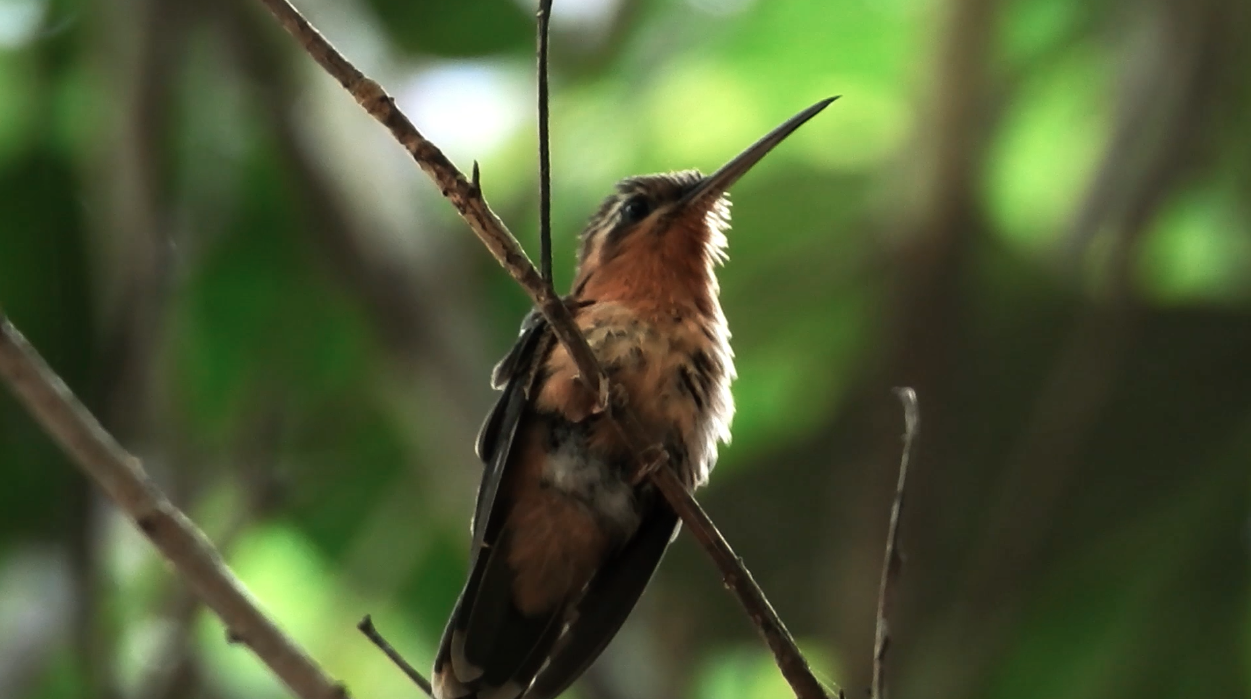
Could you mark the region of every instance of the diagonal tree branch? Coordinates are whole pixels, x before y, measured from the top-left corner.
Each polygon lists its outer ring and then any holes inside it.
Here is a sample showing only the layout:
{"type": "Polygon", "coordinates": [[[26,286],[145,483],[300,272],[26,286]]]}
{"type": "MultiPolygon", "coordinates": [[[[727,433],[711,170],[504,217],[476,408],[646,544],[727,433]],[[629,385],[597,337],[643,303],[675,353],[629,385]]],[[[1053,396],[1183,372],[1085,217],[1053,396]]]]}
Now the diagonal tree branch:
{"type": "Polygon", "coordinates": [[[301,699],[346,699],[347,691],[330,677],[268,617],[257,606],[243,585],[221,561],[220,556],[200,530],[149,480],[138,459],[123,449],[103,428],[0,311],[0,374],[18,399],[81,469],[96,481],[180,573],[197,596],[223,620],[231,638],[247,645],[301,699]]]}
{"type": "Polygon", "coordinates": [[[601,406],[608,405],[608,382],[574,323],[571,315],[549,284],[544,284],[540,275],[517,241],[483,199],[477,177],[469,181],[434,144],[422,136],[407,117],[397,107],[394,100],[379,84],[362,73],[344,57],[286,0],[260,0],[279,22],[301,45],[308,54],[349,92],[362,108],[387,128],[418,165],[435,183],[501,265],[522,287],[551,324],[556,335],[567,348],[583,373],[583,380],[598,397],[601,406]]]}
{"type": "MultiPolygon", "coordinates": [[[[423,137],[378,83],[361,73],[324,38],[287,0],[260,0],[306,52],[351,94],[362,108],[386,127],[436,185],[497,260],[531,298],[578,366],[583,383],[599,398],[600,409],[609,409],[609,383],[567,308],[536,269],[515,238],[484,201],[476,174],[470,182],[433,143],[423,137]]],[[[800,699],[824,699],[828,696],[779,617],[749,572],[672,469],[665,467],[664,451],[651,448],[650,441],[627,411],[614,408],[610,416],[636,454],[640,473],[651,479],[718,567],[726,585],[736,596],[774,654],[779,669],[800,699]]]]}

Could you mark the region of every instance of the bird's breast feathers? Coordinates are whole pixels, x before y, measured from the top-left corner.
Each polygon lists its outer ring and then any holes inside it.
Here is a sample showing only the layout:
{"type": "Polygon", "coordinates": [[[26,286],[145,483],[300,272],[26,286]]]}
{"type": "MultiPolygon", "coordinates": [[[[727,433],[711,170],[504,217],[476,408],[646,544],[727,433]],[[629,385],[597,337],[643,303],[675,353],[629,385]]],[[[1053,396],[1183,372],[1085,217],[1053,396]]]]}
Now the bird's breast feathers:
{"type": "MultiPolygon", "coordinates": [[[[678,310],[656,317],[642,316],[621,303],[601,302],[580,308],[576,318],[599,362],[623,395],[618,396],[654,439],[681,456],[679,466],[690,485],[703,485],[716,459],[717,442],[728,442],[733,405],[729,388],[734,372],[726,327],[719,310],[711,317],[689,310],[678,310]]],[[[562,345],[555,345],[547,359],[534,400],[538,413],[558,413],[572,423],[582,423],[595,414],[596,401],[580,382],[576,366],[562,345]]],[[[623,448],[612,425],[605,424],[591,434],[590,448],[607,454],[623,448]]]]}

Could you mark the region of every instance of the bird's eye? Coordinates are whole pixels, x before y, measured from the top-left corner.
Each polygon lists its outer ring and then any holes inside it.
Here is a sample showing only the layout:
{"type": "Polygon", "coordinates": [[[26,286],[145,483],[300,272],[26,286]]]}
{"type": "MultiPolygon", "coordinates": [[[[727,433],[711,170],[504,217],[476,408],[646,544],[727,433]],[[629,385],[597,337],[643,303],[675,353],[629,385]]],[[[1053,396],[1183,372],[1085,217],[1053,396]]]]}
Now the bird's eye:
{"type": "Polygon", "coordinates": [[[635,196],[626,201],[622,206],[620,213],[622,222],[626,224],[632,224],[637,223],[647,217],[651,212],[652,208],[650,203],[645,197],[639,196],[635,196]]]}

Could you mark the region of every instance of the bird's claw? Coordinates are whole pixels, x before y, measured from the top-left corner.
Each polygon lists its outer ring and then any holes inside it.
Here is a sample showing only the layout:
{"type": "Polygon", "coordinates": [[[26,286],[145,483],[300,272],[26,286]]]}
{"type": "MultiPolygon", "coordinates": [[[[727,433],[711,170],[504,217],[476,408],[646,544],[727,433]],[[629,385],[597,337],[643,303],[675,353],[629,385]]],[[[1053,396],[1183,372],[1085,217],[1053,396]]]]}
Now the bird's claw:
{"type": "Polygon", "coordinates": [[[651,475],[667,464],[669,459],[668,451],[658,445],[652,445],[639,454],[641,465],[637,470],[632,481],[632,486],[637,486],[647,479],[651,475]]]}
{"type": "Polygon", "coordinates": [[[607,413],[611,415],[615,412],[624,409],[629,403],[627,390],[621,384],[613,382],[606,381],[603,385],[607,387],[601,394],[599,401],[593,414],[607,413]]]}

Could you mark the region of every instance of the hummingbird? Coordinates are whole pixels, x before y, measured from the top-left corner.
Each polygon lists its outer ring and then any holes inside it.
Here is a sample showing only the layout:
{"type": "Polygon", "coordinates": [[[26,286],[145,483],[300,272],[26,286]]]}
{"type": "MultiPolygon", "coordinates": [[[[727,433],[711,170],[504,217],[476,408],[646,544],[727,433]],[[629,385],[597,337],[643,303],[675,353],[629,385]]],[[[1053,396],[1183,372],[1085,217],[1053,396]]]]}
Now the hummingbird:
{"type": "MultiPolygon", "coordinates": [[[[579,376],[576,365],[536,309],[524,318],[517,342],[493,370],[492,386],[501,393],[479,432],[475,451],[485,466],[471,527],[470,573],[443,634],[432,675],[435,699],[550,699],[562,693],[602,653],[634,607],[680,527],[678,516],[654,487],[635,478],[637,460],[579,376]]],[[[793,116],[709,176],[690,170],[632,177],[620,181],[581,233],[573,287],[564,300],[613,386],[612,402],[625,404],[689,490],[705,485],[716,461],[718,443],[728,443],[734,407],[729,385],[736,376],[715,268],[726,261],[730,187],[771,150],[835,99],[830,97],[793,116]]]]}

